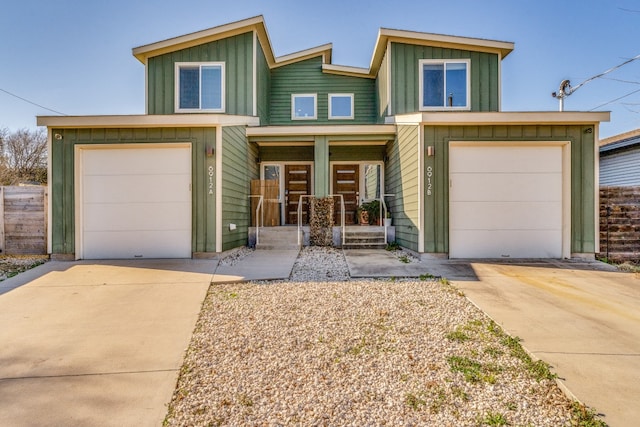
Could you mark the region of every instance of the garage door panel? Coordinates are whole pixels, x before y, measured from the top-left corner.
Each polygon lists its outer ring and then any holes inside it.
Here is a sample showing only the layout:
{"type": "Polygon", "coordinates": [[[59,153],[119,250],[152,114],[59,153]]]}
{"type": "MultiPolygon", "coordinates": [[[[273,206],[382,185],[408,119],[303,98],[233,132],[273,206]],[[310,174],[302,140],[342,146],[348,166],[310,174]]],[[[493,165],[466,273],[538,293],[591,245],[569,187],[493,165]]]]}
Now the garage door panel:
{"type": "Polygon", "coordinates": [[[450,165],[450,173],[457,173],[461,172],[468,173],[478,172],[483,173],[522,173],[533,172],[537,173],[562,172],[562,147],[538,146],[464,146],[452,146],[451,148],[450,165]]]}
{"type": "Polygon", "coordinates": [[[555,231],[528,231],[524,230],[516,231],[512,230],[504,231],[469,230],[452,234],[450,242],[451,247],[450,258],[478,258],[480,252],[483,258],[560,258],[562,254],[562,243],[560,234],[555,231]]]}
{"type": "Polygon", "coordinates": [[[560,231],[562,227],[561,218],[562,204],[560,201],[551,203],[547,202],[513,202],[509,203],[493,202],[451,202],[450,226],[453,231],[460,230],[514,230],[518,229],[537,230],[555,230],[560,231]]]}
{"type": "Polygon", "coordinates": [[[140,148],[122,147],[117,146],[85,149],[81,150],[82,192],[82,211],[80,217],[82,222],[81,255],[85,259],[118,258],[187,258],[191,256],[191,226],[192,196],[190,188],[191,178],[191,149],[188,145],[178,146],[144,145],[140,144],[140,148]]]}
{"type": "Polygon", "coordinates": [[[191,202],[191,194],[188,190],[191,180],[190,175],[185,174],[181,175],[174,175],[132,175],[114,176],[94,175],[85,177],[83,185],[83,195],[85,203],[124,203],[149,201],[158,202],[191,202]]]}
{"type": "Polygon", "coordinates": [[[474,145],[453,143],[450,147],[450,153],[449,255],[453,258],[557,258],[562,256],[563,244],[563,147],[544,144],[513,145],[499,144],[493,145],[480,143],[474,145]]]}
{"type": "Polygon", "coordinates": [[[166,230],[189,230],[188,224],[184,220],[185,216],[190,214],[190,206],[183,203],[147,203],[143,204],[129,204],[125,206],[117,204],[93,204],[85,206],[85,231],[94,231],[101,230],[105,231],[166,230]]]}
{"type": "Polygon", "coordinates": [[[115,258],[187,258],[191,256],[191,245],[182,236],[183,232],[179,230],[167,230],[162,232],[154,231],[140,231],[134,234],[126,231],[117,232],[109,231],[85,232],[84,238],[85,252],[84,256],[88,259],[115,258]],[[171,242],[170,246],[167,242],[171,242]]]}
{"type": "Polygon", "coordinates": [[[537,174],[531,173],[502,174],[492,173],[488,174],[472,173],[461,173],[452,178],[451,191],[454,200],[461,201],[516,201],[520,200],[535,201],[562,201],[562,173],[537,174]]]}
{"type": "Polygon", "coordinates": [[[87,176],[94,175],[117,175],[130,174],[133,170],[137,174],[143,175],[148,174],[157,175],[172,174],[174,170],[183,170],[190,167],[191,161],[190,149],[184,148],[156,148],[102,149],[84,150],[83,163],[83,175],[87,176]],[[175,168],[167,169],[167,165],[175,164],[175,168]]]}

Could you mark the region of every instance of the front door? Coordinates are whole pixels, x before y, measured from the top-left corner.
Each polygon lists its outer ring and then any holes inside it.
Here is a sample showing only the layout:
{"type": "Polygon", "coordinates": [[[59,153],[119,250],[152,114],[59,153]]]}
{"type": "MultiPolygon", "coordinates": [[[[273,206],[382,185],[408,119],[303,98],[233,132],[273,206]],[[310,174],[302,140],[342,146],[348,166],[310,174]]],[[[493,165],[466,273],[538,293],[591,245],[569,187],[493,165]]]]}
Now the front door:
{"type": "MultiPolygon", "coordinates": [[[[311,165],[293,165],[285,165],[285,198],[286,224],[296,225],[298,222],[298,215],[297,213],[300,196],[311,194],[311,165]]],[[[302,211],[302,224],[308,223],[308,212],[309,198],[303,198],[302,211]]]]}
{"type": "MultiPolygon", "coordinates": [[[[345,225],[351,225],[355,224],[355,220],[359,203],[359,174],[360,164],[336,164],[333,168],[333,194],[342,195],[344,200],[345,208],[345,225]]],[[[340,199],[336,197],[335,211],[336,225],[341,224],[340,212],[340,199]]]]}

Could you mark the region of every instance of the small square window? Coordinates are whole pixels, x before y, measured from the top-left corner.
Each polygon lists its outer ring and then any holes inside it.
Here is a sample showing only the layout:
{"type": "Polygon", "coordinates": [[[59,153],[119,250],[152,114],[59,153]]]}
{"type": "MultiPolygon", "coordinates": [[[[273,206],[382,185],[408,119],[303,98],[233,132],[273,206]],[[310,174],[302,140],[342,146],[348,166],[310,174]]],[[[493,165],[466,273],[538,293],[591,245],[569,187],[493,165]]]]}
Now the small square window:
{"type": "Polygon", "coordinates": [[[317,94],[292,94],[291,101],[292,108],[291,115],[292,120],[313,120],[317,119],[317,94]]]}
{"type": "Polygon", "coordinates": [[[469,71],[470,60],[422,60],[419,62],[420,78],[420,92],[419,96],[420,100],[420,110],[441,109],[470,109],[469,71]]]}
{"type": "Polygon", "coordinates": [[[177,112],[224,112],[224,63],[176,63],[176,103],[175,108],[177,112]]]}
{"type": "Polygon", "coordinates": [[[354,94],[328,94],[329,99],[328,106],[329,104],[328,119],[354,119],[354,94]]]}

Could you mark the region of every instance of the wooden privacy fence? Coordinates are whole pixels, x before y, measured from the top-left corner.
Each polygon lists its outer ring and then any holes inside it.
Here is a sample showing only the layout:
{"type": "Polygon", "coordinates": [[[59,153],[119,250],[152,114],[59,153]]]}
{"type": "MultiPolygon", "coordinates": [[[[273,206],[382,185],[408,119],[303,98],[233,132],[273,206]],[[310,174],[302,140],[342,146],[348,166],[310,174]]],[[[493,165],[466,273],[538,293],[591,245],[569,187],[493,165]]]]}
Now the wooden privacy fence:
{"type": "MultiPolygon", "coordinates": [[[[279,194],[279,180],[251,180],[251,196],[257,196],[262,195],[263,197],[262,212],[263,218],[260,219],[260,226],[266,226],[268,227],[280,225],[280,206],[278,198],[279,194]]],[[[254,227],[257,225],[256,210],[258,206],[259,200],[258,198],[251,198],[251,223],[254,227]]]]}
{"type": "Polygon", "coordinates": [[[31,186],[27,187],[13,186],[0,187],[0,249],[3,254],[47,254],[47,193],[45,187],[31,186]]]}
{"type": "Polygon", "coordinates": [[[640,262],[640,187],[636,186],[630,187],[620,187],[600,186],[600,255],[616,262],[625,261],[640,262]]]}

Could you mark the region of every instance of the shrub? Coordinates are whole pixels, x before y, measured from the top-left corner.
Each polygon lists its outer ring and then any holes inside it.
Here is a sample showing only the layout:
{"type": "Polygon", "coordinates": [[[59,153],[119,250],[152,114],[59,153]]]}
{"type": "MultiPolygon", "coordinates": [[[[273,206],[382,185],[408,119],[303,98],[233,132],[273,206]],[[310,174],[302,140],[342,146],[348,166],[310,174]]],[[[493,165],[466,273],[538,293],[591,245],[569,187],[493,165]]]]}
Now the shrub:
{"type": "Polygon", "coordinates": [[[333,242],[334,204],[333,198],[329,197],[323,198],[312,198],[311,203],[310,232],[310,244],[316,246],[332,246],[333,242]]]}

